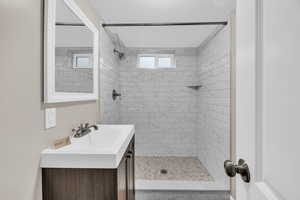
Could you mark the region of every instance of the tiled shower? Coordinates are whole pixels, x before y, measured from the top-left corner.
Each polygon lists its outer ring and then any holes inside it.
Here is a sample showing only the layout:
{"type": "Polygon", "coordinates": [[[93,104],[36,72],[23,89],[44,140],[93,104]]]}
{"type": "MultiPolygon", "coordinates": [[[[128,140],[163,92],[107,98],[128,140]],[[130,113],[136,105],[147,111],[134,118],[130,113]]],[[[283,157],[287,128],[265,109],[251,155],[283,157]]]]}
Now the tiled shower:
{"type": "Polygon", "coordinates": [[[198,109],[197,108],[197,98],[198,92],[188,88],[186,86],[198,84],[197,69],[197,50],[192,48],[185,48],[181,49],[172,49],[168,50],[152,49],[128,49],[127,58],[121,62],[120,73],[120,81],[122,97],[121,104],[121,117],[122,123],[134,123],[137,129],[136,142],[136,147],[137,155],[152,156],[197,156],[196,143],[195,139],[197,127],[196,126],[198,109]],[[156,69],[145,69],[137,68],[137,54],[142,53],[174,53],[176,61],[176,68],[156,69]]]}
{"type": "Polygon", "coordinates": [[[159,187],[172,189],[207,190],[229,190],[229,181],[223,171],[223,161],[229,158],[230,120],[230,50],[229,29],[225,27],[211,35],[198,47],[176,48],[126,48],[125,58],[120,60],[113,54],[114,44],[103,31],[105,46],[101,55],[100,86],[100,99],[101,121],[107,123],[135,124],[136,128],[136,183],[137,189],[141,188],[148,189],[159,187]],[[137,55],[142,53],[175,54],[176,68],[158,69],[142,69],[137,67],[137,55]],[[113,88],[123,95],[113,102],[111,95],[113,88]],[[201,86],[197,88],[188,86],[201,86]]]}

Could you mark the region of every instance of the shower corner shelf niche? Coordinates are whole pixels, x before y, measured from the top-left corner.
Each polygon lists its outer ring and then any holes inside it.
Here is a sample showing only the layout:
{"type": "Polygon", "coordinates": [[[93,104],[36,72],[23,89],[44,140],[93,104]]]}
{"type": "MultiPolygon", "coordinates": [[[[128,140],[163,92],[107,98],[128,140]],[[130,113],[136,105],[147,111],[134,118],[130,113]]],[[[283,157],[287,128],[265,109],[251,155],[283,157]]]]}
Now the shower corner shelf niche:
{"type": "Polygon", "coordinates": [[[191,85],[190,86],[186,86],[186,87],[194,90],[198,90],[203,86],[201,85],[191,85]]]}

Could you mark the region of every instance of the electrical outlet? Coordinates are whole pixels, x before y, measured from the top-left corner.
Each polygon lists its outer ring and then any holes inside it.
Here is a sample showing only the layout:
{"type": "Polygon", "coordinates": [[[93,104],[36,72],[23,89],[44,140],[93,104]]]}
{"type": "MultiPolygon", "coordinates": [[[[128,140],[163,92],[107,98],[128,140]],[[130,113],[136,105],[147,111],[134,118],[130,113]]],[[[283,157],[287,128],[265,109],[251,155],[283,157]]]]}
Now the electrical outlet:
{"type": "Polygon", "coordinates": [[[56,126],[56,108],[46,108],[45,111],[45,128],[47,129],[52,128],[56,126]]]}

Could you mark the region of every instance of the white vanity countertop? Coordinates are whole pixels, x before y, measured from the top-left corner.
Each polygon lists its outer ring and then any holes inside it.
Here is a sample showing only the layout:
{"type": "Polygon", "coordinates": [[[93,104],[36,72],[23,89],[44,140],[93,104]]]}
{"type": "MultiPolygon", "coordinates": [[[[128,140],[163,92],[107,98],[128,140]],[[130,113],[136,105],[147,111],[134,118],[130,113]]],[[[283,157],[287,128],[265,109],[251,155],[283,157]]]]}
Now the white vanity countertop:
{"type": "Polygon", "coordinates": [[[135,131],[134,125],[98,125],[98,130],[90,133],[80,138],[72,138],[70,145],[63,147],[59,149],[48,148],[41,152],[41,158],[40,167],[43,168],[117,168],[130,142],[134,135],[135,131]]]}

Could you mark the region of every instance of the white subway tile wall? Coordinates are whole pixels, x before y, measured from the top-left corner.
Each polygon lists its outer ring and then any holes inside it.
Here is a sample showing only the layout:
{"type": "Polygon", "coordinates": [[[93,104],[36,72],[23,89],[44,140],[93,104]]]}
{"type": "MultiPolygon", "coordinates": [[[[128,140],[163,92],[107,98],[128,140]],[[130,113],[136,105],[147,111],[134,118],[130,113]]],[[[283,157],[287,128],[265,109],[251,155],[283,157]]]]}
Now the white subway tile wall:
{"type": "Polygon", "coordinates": [[[185,86],[197,84],[197,52],[195,48],[188,48],[184,49],[175,49],[176,64],[176,68],[168,69],[147,69],[137,68],[137,56],[138,52],[149,52],[156,53],[162,51],[158,49],[144,50],[140,49],[136,50],[129,48],[127,57],[122,63],[120,70],[120,81],[122,97],[121,106],[121,119],[122,123],[134,123],[136,126],[136,151],[137,155],[150,156],[197,156],[195,135],[197,126],[197,92],[185,86]]]}
{"type": "Polygon", "coordinates": [[[197,145],[198,149],[198,157],[214,178],[220,181],[224,182],[225,186],[229,184],[228,179],[225,175],[223,168],[223,164],[224,160],[229,159],[229,152],[230,148],[229,144],[230,136],[230,74],[229,51],[230,45],[229,34],[229,30],[227,27],[222,30],[205,45],[200,49],[198,54],[199,76],[199,80],[203,87],[199,90],[198,107],[199,110],[198,115],[198,123],[197,133],[198,141],[197,145]]]}
{"type": "Polygon", "coordinates": [[[101,32],[101,41],[102,43],[100,53],[101,56],[100,61],[100,115],[100,119],[102,124],[116,124],[120,123],[120,99],[113,101],[112,96],[112,92],[114,88],[118,92],[120,91],[119,78],[119,70],[120,66],[119,62],[118,57],[114,55],[113,51],[115,47],[112,41],[103,29],[101,32]]]}
{"type": "Polygon", "coordinates": [[[93,89],[93,69],[79,69],[81,68],[73,69],[73,53],[92,53],[92,49],[85,47],[56,47],[55,52],[55,90],[58,92],[75,92],[92,93],[93,89]]]}

